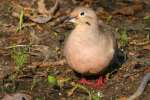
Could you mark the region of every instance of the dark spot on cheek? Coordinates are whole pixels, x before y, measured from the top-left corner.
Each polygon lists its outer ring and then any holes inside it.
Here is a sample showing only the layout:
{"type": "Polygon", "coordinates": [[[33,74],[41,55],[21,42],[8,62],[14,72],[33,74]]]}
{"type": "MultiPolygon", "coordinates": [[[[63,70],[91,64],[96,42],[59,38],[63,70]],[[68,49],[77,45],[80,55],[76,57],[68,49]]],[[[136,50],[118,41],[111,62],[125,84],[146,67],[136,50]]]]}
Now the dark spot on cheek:
{"type": "Polygon", "coordinates": [[[23,100],[26,100],[25,97],[20,98],[23,100]]]}
{"type": "Polygon", "coordinates": [[[88,22],[85,23],[90,26],[91,24],[88,22]]]}

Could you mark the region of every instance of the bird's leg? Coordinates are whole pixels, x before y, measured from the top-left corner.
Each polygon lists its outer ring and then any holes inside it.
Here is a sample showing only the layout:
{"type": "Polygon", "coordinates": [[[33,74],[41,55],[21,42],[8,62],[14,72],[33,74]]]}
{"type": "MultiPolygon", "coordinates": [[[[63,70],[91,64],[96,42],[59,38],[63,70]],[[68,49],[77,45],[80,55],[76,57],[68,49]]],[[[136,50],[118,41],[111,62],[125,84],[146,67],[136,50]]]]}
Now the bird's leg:
{"type": "Polygon", "coordinates": [[[86,85],[92,88],[98,89],[102,87],[104,85],[105,81],[105,77],[100,76],[98,79],[97,78],[95,82],[93,82],[90,80],[88,80],[84,78],[80,79],[79,82],[81,84],[86,85]]]}
{"type": "Polygon", "coordinates": [[[106,80],[107,79],[103,76],[101,76],[96,80],[95,87],[97,88],[101,88],[104,84],[106,80]]]}

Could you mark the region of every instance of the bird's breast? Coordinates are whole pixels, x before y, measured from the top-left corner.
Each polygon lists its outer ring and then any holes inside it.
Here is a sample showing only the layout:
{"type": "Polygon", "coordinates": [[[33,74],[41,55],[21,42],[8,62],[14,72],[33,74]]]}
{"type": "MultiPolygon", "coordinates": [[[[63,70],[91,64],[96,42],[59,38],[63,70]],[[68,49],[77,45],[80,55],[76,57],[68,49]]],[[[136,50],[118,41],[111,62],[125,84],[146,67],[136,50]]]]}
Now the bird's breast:
{"type": "Polygon", "coordinates": [[[73,40],[68,40],[66,44],[65,51],[65,55],[68,62],[71,67],[75,70],[80,73],[84,73],[88,72],[92,73],[96,73],[103,69],[104,67],[108,65],[109,61],[105,60],[107,59],[107,54],[106,56],[100,48],[102,48],[94,44],[92,46],[92,43],[88,41],[82,41],[81,43],[81,40],[71,41],[73,40]]]}
{"type": "Polygon", "coordinates": [[[77,30],[75,29],[70,35],[68,38],[68,40],[66,42],[64,52],[67,60],[70,66],[71,67],[75,70],[80,73],[84,73],[88,72],[92,73],[96,73],[100,71],[106,67],[107,67],[111,60],[112,60],[114,52],[110,49],[113,49],[111,44],[109,40],[108,41],[102,37],[99,37],[102,35],[99,35],[98,31],[93,30],[85,31],[85,29],[81,29],[77,30]]]}

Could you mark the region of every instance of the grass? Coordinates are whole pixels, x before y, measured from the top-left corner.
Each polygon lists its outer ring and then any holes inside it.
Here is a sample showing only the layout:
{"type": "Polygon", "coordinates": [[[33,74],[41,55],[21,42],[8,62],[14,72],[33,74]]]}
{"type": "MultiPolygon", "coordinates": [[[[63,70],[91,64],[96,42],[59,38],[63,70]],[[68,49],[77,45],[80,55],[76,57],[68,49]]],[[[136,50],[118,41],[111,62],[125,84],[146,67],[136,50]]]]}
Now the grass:
{"type": "Polygon", "coordinates": [[[16,32],[17,30],[17,32],[22,30],[23,23],[24,19],[23,21],[24,13],[23,9],[22,9],[19,16],[19,22],[16,32]]]}
{"type": "Polygon", "coordinates": [[[127,45],[128,41],[127,31],[126,30],[122,30],[120,33],[120,39],[119,40],[121,47],[125,47],[127,45]]]}
{"type": "MultiPolygon", "coordinates": [[[[27,62],[28,56],[27,52],[27,48],[23,47],[15,47],[15,46],[10,50],[12,50],[11,53],[11,57],[14,61],[16,65],[16,72],[9,77],[13,84],[17,84],[16,83],[16,78],[20,72],[22,72],[24,64],[27,62]]],[[[15,85],[14,85],[12,89],[9,90],[17,91],[16,90],[17,86],[15,85]]]]}
{"type": "Polygon", "coordinates": [[[111,22],[112,20],[112,16],[110,16],[112,15],[108,16],[106,20],[107,22],[111,22]]]}
{"type": "Polygon", "coordinates": [[[24,65],[27,61],[28,57],[27,50],[27,48],[23,47],[22,48],[20,47],[18,48],[12,48],[11,55],[11,57],[14,61],[16,65],[16,70],[18,71],[22,69],[24,65]]]}
{"type": "Polygon", "coordinates": [[[143,19],[146,20],[150,20],[150,16],[147,15],[146,17],[145,15],[143,19]]]}

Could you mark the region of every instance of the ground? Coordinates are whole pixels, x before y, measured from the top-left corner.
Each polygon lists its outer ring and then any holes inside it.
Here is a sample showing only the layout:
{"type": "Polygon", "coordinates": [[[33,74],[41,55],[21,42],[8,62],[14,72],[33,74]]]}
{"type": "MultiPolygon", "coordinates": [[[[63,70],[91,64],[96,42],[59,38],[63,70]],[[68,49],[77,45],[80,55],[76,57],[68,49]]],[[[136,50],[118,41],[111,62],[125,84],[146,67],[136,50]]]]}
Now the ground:
{"type": "MultiPolygon", "coordinates": [[[[58,9],[55,11],[56,13],[51,15],[53,18],[47,22],[43,23],[34,22],[29,16],[25,15],[30,13],[24,11],[24,17],[22,21],[20,12],[23,10],[18,8],[18,4],[19,5],[25,8],[32,9],[32,8],[37,9],[37,0],[1,0],[0,7],[0,75],[0,100],[7,94],[23,93],[30,95],[35,100],[83,100],[90,99],[89,92],[93,100],[100,100],[100,98],[103,100],[123,100],[134,93],[138,87],[145,73],[150,72],[150,4],[149,0],[144,0],[141,3],[140,0],[111,0],[102,0],[101,2],[98,0],[60,0],[58,9]],[[115,68],[110,72],[106,73],[106,81],[104,86],[100,89],[92,89],[88,87],[76,84],[79,78],[75,73],[64,60],[63,52],[62,54],[65,39],[73,28],[71,24],[66,23],[64,20],[73,8],[79,6],[79,5],[84,6],[88,5],[96,11],[98,18],[110,27],[116,35],[118,40],[118,44],[120,49],[123,53],[124,59],[123,63],[119,67],[114,66],[115,68]],[[56,77],[58,85],[51,85],[50,81],[48,82],[47,76],[56,77]],[[14,15],[19,11],[19,18],[14,15]]],[[[143,93],[137,100],[149,100],[150,96],[150,86],[148,85],[143,93]]],[[[49,9],[53,7],[54,3],[52,0],[45,0],[46,7],[49,9]]]]}

